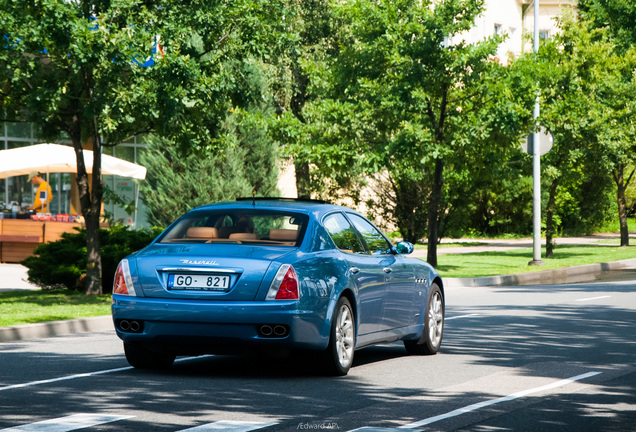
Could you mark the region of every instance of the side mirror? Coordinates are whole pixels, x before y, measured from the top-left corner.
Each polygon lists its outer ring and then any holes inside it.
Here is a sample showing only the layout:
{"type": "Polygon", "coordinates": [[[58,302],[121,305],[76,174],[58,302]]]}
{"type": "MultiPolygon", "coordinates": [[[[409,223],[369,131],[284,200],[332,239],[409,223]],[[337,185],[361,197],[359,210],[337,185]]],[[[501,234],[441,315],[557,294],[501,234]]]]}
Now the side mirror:
{"type": "Polygon", "coordinates": [[[395,248],[396,252],[402,255],[406,255],[411,254],[414,250],[414,246],[411,242],[402,241],[397,244],[395,248]]]}

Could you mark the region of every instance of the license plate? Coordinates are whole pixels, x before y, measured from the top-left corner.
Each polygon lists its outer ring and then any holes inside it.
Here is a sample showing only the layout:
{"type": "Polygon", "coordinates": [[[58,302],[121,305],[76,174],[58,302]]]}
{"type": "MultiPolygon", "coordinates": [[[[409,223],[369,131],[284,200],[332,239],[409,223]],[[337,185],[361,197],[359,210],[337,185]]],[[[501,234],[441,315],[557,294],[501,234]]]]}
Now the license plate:
{"type": "Polygon", "coordinates": [[[168,289],[191,290],[212,290],[210,291],[227,290],[230,286],[230,276],[220,275],[185,274],[169,274],[168,281],[168,289]]]}

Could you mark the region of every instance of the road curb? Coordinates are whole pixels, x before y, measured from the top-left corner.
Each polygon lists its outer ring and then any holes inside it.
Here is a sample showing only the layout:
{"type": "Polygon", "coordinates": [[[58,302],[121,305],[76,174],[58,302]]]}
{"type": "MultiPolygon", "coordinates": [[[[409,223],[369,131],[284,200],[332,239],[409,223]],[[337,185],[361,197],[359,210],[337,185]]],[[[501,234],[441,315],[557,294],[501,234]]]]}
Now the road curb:
{"type": "Polygon", "coordinates": [[[447,287],[468,287],[501,286],[544,285],[582,282],[592,280],[597,276],[608,271],[617,270],[636,266],[636,258],[604,263],[590,264],[559,269],[487,277],[467,278],[444,278],[444,285],[447,287]]]}
{"type": "Polygon", "coordinates": [[[73,334],[105,331],[114,330],[113,322],[111,315],[101,316],[85,318],[24,325],[0,328],[0,342],[5,342],[26,340],[73,334]]]}

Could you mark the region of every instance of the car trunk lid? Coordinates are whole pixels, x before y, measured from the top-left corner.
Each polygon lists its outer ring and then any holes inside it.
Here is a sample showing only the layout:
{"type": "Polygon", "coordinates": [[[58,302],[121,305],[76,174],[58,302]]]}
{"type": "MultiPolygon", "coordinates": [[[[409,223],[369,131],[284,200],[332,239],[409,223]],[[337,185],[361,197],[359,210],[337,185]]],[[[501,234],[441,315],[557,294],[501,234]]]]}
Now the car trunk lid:
{"type": "Polygon", "coordinates": [[[169,245],[155,244],[136,255],[138,282],[145,297],[180,299],[243,301],[254,300],[272,263],[292,250],[288,247],[269,247],[242,245],[230,245],[189,244],[169,245]]]}

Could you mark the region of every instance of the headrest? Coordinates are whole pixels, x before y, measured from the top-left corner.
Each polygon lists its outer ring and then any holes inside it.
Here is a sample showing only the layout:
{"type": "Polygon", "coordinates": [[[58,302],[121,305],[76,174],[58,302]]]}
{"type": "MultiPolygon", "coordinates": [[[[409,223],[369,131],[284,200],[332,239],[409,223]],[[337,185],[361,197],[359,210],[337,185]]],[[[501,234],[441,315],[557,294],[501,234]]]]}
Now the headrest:
{"type": "Polygon", "coordinates": [[[186,234],[188,238],[203,239],[207,239],[218,238],[218,232],[216,228],[212,227],[189,227],[186,234]]]}
{"type": "Polygon", "coordinates": [[[289,229],[270,229],[269,236],[270,240],[291,241],[296,241],[298,236],[298,231],[289,229]]]}

